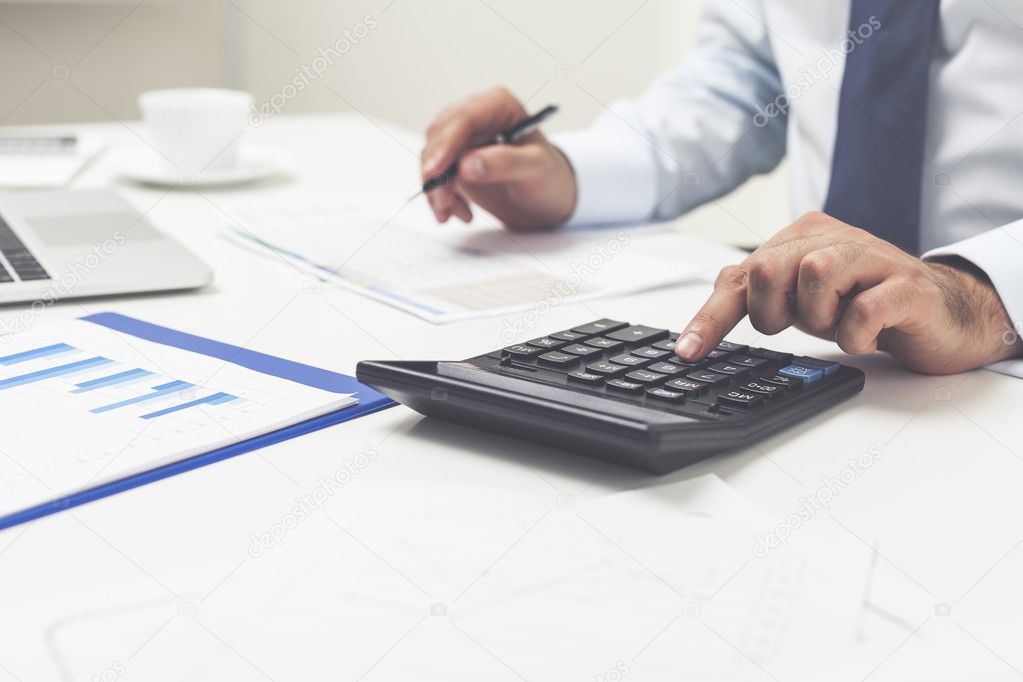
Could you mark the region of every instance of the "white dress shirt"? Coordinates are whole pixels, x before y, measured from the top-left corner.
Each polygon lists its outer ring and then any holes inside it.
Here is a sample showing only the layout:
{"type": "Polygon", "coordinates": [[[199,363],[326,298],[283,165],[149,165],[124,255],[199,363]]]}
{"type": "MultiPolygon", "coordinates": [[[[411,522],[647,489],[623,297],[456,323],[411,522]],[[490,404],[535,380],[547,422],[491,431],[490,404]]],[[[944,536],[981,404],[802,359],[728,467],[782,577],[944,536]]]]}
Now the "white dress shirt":
{"type": "MultiPolygon", "coordinates": [[[[677,69],[657,79],[639,99],[615,103],[591,128],[557,135],[554,140],[571,161],[577,175],[578,203],[571,222],[577,224],[672,219],[707,201],[722,196],[756,174],[768,172],[788,156],[795,215],[822,208],[827,194],[838,118],[839,99],[846,54],[871,35],[874,26],[849,28],[850,0],[712,0],[699,28],[698,47],[677,69]]],[[[972,262],[989,275],[1014,325],[1004,338],[1023,331],[1023,4],[1019,0],[943,0],[932,56],[921,213],[921,244],[926,256],[958,255],[972,262]]],[[[1023,361],[1009,361],[994,368],[1023,378],[1023,361]]]]}

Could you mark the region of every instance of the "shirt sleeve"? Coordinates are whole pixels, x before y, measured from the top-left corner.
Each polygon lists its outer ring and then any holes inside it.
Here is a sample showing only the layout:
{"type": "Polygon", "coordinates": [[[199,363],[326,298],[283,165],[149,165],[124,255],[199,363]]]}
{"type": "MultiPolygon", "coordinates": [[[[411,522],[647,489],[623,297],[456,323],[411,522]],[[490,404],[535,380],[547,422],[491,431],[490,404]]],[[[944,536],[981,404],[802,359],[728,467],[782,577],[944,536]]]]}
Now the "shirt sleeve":
{"type": "MultiPolygon", "coordinates": [[[[945,256],[957,256],[970,262],[984,272],[991,281],[1005,308],[1012,325],[1003,331],[1003,340],[1008,344],[1014,343],[1018,336],[1023,334],[1023,219],[1009,225],[993,229],[968,239],[924,253],[924,259],[945,256]]],[[[1023,378],[1023,359],[1005,361],[989,366],[992,370],[1018,377],[1023,378]]]]}
{"type": "Polygon", "coordinates": [[[786,146],[786,116],[773,104],[784,91],[773,56],[762,0],[712,1],[699,26],[697,48],[678,68],[656,80],[640,98],[611,104],[591,128],[554,136],[554,142],[565,154],[576,171],[578,198],[571,225],[672,219],[737,187],[753,175],[770,171],[783,159],[786,146]]]}

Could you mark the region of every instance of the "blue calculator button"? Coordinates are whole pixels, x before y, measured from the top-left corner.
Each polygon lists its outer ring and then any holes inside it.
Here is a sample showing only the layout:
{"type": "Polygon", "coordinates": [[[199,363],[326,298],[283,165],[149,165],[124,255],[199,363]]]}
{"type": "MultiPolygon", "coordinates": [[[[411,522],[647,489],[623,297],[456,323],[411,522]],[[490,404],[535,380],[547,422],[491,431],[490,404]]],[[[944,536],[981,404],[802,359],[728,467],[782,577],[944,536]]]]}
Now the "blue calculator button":
{"type": "Polygon", "coordinates": [[[783,376],[797,378],[806,383],[812,383],[818,381],[824,376],[823,370],[811,368],[799,365],[791,365],[779,370],[778,373],[783,376]]]}
{"type": "Polygon", "coordinates": [[[817,369],[822,370],[825,376],[830,376],[839,370],[840,365],[837,363],[803,356],[792,360],[795,364],[813,369],[817,369]]]}

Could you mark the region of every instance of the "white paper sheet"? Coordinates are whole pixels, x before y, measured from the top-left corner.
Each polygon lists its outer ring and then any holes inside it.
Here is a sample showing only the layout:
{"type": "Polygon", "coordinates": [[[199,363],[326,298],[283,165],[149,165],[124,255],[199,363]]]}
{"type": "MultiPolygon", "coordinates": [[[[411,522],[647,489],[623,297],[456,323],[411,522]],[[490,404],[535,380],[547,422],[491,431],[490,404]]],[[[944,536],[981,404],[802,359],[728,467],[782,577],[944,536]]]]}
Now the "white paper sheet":
{"type": "Polygon", "coordinates": [[[0,343],[0,516],[5,514],[266,433],[354,404],[355,399],[260,373],[215,358],[148,341],[78,319],[45,325],[0,343]]]}
{"type": "Polygon", "coordinates": [[[103,149],[103,141],[95,136],[68,134],[77,138],[73,148],[67,149],[57,145],[58,136],[54,136],[51,130],[32,133],[31,129],[24,129],[15,134],[0,134],[0,187],[15,189],[46,188],[57,188],[65,186],[103,149]],[[35,143],[21,142],[26,141],[39,140],[35,143]]]}
{"type": "MultiPolygon", "coordinates": [[[[746,509],[731,508],[723,487],[705,479],[679,486],[680,498],[672,501],[643,490],[587,502],[562,496],[538,496],[459,485],[392,480],[364,482],[331,501],[321,517],[304,522],[281,545],[239,565],[211,572],[197,589],[177,599],[159,598],[159,588],[123,591],[133,597],[117,606],[109,596],[96,596],[87,610],[80,605],[48,629],[49,652],[74,679],[82,679],[120,661],[135,675],[150,680],[377,678],[382,679],[624,679],[660,679],[736,680],[814,680],[832,677],[827,666],[808,676],[789,675],[801,657],[851,646],[867,564],[859,543],[831,542],[786,550],[761,560],[751,556],[749,527],[716,515],[743,517],[746,509]],[[686,487],[694,492],[691,505],[684,497],[686,487]]],[[[164,576],[177,590],[190,581],[164,576]]]]}
{"type": "Polygon", "coordinates": [[[537,233],[510,233],[481,218],[470,227],[453,222],[438,226],[429,214],[423,198],[408,203],[407,198],[392,195],[336,196],[291,196],[257,200],[226,208],[235,222],[226,233],[231,238],[284,260],[310,275],[380,300],[436,323],[527,310],[531,308],[635,292],[699,278],[742,256],[737,250],[688,236],[667,225],[537,233]]]}

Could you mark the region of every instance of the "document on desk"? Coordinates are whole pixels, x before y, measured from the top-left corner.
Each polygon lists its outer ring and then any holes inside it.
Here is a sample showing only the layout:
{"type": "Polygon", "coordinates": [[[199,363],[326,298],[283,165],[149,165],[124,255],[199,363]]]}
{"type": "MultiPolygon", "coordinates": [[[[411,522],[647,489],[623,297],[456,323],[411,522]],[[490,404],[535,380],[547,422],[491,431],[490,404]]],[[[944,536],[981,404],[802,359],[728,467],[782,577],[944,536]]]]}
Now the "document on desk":
{"type": "Polygon", "coordinates": [[[0,527],[6,515],[51,501],[275,431],[356,404],[353,395],[330,392],[211,356],[124,333],[101,323],[107,314],[45,325],[9,338],[0,348],[0,527]]]}
{"type": "Polygon", "coordinates": [[[15,134],[0,132],[0,187],[12,189],[30,189],[63,187],[72,181],[92,159],[102,151],[104,146],[103,140],[95,136],[72,133],[57,135],[29,130],[15,134]]]}
{"type": "MultiPolygon", "coordinates": [[[[837,654],[812,675],[788,674],[804,659],[856,648],[854,634],[870,552],[854,538],[781,548],[767,556],[753,555],[751,529],[762,521],[720,481],[702,480],[607,496],[596,500],[429,481],[365,480],[331,499],[315,518],[298,524],[279,545],[268,544],[241,568],[227,564],[194,584],[200,618],[177,617],[192,594],[169,597],[143,576],[134,590],[119,584],[116,596],[82,595],[90,609],[64,596],[50,608],[61,618],[45,631],[54,644],[49,654],[74,671],[102,670],[103,658],[124,660],[151,638],[145,655],[132,658],[136,673],[147,679],[217,680],[246,675],[252,664],[273,680],[321,679],[344,669],[352,678],[371,670],[383,679],[491,679],[500,666],[476,646],[499,652],[501,662],[521,679],[575,679],[583,673],[610,680],[624,661],[635,680],[688,679],[706,681],[819,680],[824,669],[829,679],[862,680],[870,670],[845,671],[837,654]],[[209,631],[233,645],[227,653],[209,631]],[[400,654],[380,658],[399,641],[400,654]]],[[[174,587],[193,585],[193,580],[174,576],[174,587]]],[[[46,607],[32,604],[33,619],[46,607]]]]}
{"type": "Polygon", "coordinates": [[[257,200],[224,208],[234,221],[227,233],[231,238],[320,279],[380,300],[436,323],[522,311],[537,307],[630,293],[697,279],[743,257],[740,251],[679,232],[669,225],[516,234],[499,228],[491,219],[479,218],[470,226],[452,221],[442,226],[435,223],[423,198],[410,202],[404,197],[391,195],[329,196],[315,195],[257,200]]]}

